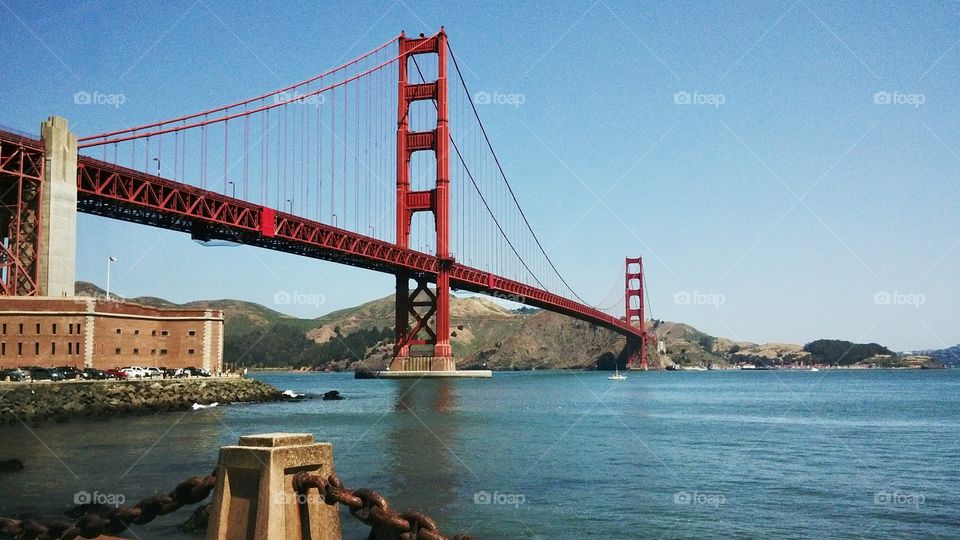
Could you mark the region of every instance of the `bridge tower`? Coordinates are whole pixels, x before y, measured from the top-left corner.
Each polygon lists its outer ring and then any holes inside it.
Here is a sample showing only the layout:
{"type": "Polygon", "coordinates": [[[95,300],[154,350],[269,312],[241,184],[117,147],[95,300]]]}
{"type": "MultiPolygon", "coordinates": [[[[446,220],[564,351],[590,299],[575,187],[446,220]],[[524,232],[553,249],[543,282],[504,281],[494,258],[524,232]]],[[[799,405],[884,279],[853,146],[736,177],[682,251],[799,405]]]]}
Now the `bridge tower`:
{"type": "MultiPolygon", "coordinates": [[[[626,257],[625,262],[625,314],[627,324],[638,326],[641,330],[639,357],[642,370],[647,370],[646,346],[648,337],[645,326],[644,301],[644,287],[642,257],[634,258],[626,257]]],[[[627,368],[633,368],[638,353],[633,353],[628,361],[627,368]]]]}
{"type": "Polygon", "coordinates": [[[435,223],[437,268],[435,289],[428,287],[429,276],[406,272],[398,273],[396,279],[396,309],[394,358],[391,364],[391,371],[452,371],[456,369],[450,345],[449,314],[450,274],[454,262],[449,250],[449,139],[447,85],[447,36],[442,28],[437,35],[430,37],[407,38],[403,33],[399,38],[399,57],[397,156],[397,227],[396,242],[399,247],[408,249],[413,215],[420,212],[432,212],[435,223]],[[422,152],[434,152],[436,159],[436,183],[433,189],[421,191],[410,190],[411,154],[422,152]],[[437,55],[438,80],[421,83],[408,82],[408,61],[416,55],[437,55]],[[436,101],[437,123],[435,129],[424,131],[410,131],[409,110],[415,101],[436,101]],[[423,349],[431,347],[432,354],[423,355],[423,349]],[[411,292],[410,285],[412,279],[416,284],[411,292]]]}

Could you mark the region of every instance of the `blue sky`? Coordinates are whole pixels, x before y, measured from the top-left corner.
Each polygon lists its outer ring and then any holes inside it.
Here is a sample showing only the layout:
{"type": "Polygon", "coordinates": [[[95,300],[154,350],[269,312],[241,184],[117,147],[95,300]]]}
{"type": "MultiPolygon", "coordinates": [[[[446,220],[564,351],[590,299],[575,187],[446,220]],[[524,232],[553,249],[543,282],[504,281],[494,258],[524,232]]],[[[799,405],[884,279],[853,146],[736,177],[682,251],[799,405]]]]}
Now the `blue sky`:
{"type": "MultiPolygon", "coordinates": [[[[960,76],[960,3],[741,2],[641,4],[608,1],[556,3],[470,2],[301,3],[188,1],[163,3],[123,2],[20,2],[0,1],[0,52],[4,84],[0,92],[0,124],[32,133],[49,114],[66,116],[77,133],[90,134],[192,112],[268,91],[311,76],[400,32],[432,32],[444,24],[472,90],[524,96],[521,106],[491,105],[479,109],[520,200],[561,271],[585,300],[611,305],[621,291],[623,256],[644,255],[653,317],[689,323],[709,333],[741,340],[803,342],[822,337],[878,342],[897,349],[934,348],[960,343],[957,268],[960,263],[960,112],[956,82],[960,76]],[[124,95],[122,107],[82,107],[72,101],[77,91],[124,95]]],[[[112,288],[121,295],[157,295],[177,301],[230,297],[256,301],[299,316],[310,317],[392,293],[393,277],[252,248],[203,248],[180,234],[80,215],[77,278],[105,285],[107,254],[116,255],[112,288]],[[310,299],[297,305],[275,305],[278,291],[310,299]]]]}

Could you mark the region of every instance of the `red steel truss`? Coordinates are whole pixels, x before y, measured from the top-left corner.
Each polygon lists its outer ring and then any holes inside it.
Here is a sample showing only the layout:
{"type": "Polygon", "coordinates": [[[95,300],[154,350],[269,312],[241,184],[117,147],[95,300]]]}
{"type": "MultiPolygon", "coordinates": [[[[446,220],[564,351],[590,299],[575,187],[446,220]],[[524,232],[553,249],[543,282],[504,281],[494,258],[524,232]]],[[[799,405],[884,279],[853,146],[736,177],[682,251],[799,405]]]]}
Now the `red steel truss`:
{"type": "Polygon", "coordinates": [[[43,145],[40,141],[5,131],[0,131],[0,296],[31,296],[40,294],[39,285],[39,256],[42,225],[41,204],[44,169],[44,156],[43,145]]]}

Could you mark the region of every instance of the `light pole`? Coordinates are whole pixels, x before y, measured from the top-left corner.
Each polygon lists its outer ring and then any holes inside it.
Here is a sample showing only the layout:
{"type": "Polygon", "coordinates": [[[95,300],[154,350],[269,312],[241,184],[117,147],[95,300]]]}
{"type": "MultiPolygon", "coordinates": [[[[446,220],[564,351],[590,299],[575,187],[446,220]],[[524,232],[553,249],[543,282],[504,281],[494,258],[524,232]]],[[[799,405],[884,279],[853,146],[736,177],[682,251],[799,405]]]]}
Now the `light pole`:
{"type": "Polygon", "coordinates": [[[232,197],[235,198],[236,187],[234,182],[229,180],[228,185],[231,186],[232,192],[232,197]]]}
{"type": "Polygon", "coordinates": [[[369,226],[370,234],[371,237],[375,237],[375,227],[373,226],[369,226]]]}
{"type": "Polygon", "coordinates": [[[337,214],[332,214],[333,225],[336,229],[337,225],[337,214]]]}
{"type": "Polygon", "coordinates": [[[292,199],[288,199],[287,198],[286,203],[289,203],[289,207],[290,209],[289,211],[292,215],[293,211],[293,201],[292,199]]]}
{"type": "Polygon", "coordinates": [[[116,262],[116,258],[112,256],[108,256],[107,261],[107,270],[106,293],[106,298],[109,302],[110,298],[110,291],[111,273],[111,269],[112,263],[116,262]]]}
{"type": "Polygon", "coordinates": [[[160,176],[161,166],[160,158],[158,157],[153,158],[153,159],[157,164],[157,174],[158,178],[160,176]]]}

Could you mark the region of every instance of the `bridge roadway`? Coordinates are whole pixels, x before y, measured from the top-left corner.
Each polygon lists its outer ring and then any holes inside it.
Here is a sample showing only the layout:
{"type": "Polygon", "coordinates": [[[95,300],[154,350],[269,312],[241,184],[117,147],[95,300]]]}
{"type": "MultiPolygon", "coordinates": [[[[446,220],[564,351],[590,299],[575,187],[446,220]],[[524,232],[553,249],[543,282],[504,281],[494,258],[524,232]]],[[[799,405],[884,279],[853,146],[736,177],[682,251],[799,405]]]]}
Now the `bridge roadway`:
{"type": "MultiPolygon", "coordinates": [[[[219,239],[291,253],[396,275],[403,272],[433,280],[442,264],[451,264],[451,288],[491,295],[508,295],[522,299],[524,304],[564,314],[602,327],[632,338],[641,338],[641,330],[616,317],[559,295],[450,260],[441,260],[433,255],[399,247],[391,243],[221,194],[106,162],[80,154],[77,166],[78,210],[85,213],[149,225],[189,233],[199,239],[219,239]]],[[[26,151],[34,150],[42,152],[42,141],[1,131],[0,138],[18,144],[26,151]]]]}

